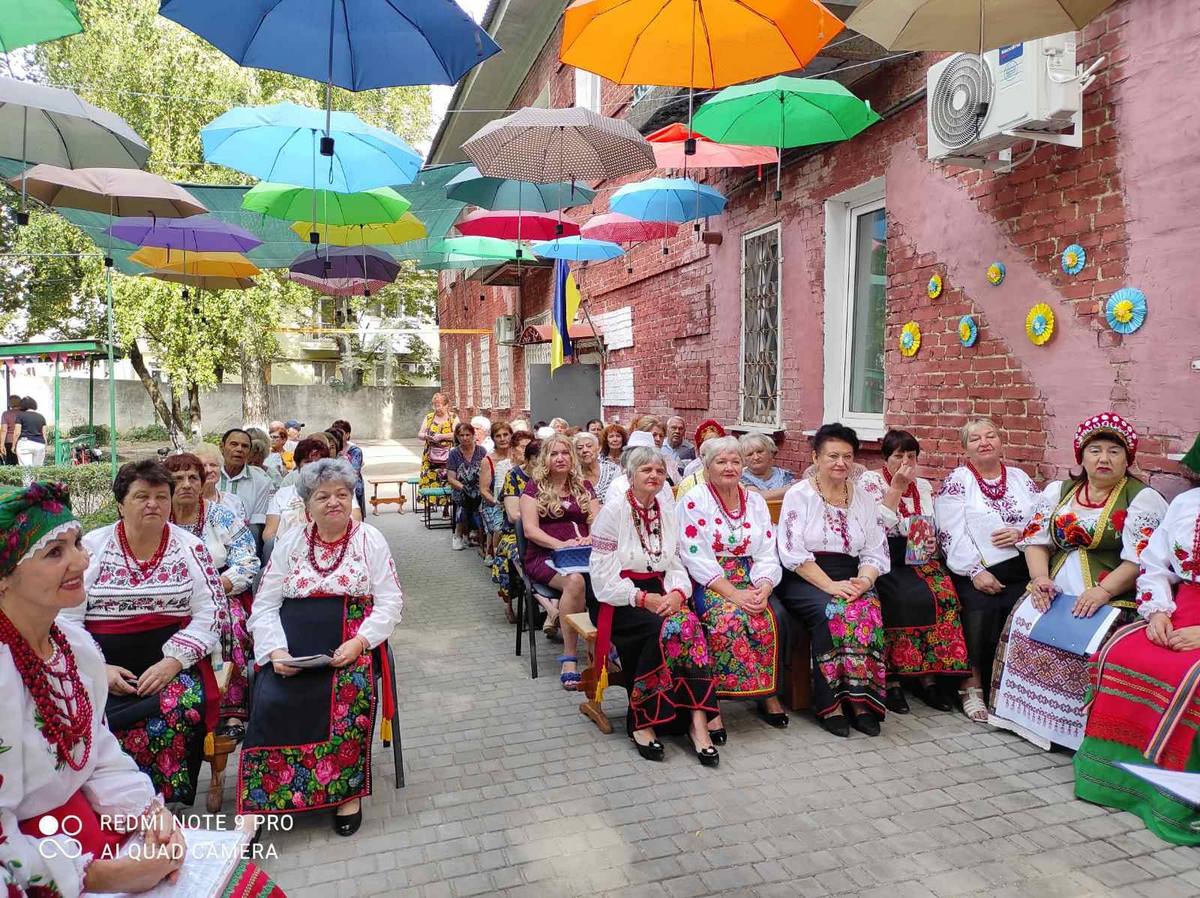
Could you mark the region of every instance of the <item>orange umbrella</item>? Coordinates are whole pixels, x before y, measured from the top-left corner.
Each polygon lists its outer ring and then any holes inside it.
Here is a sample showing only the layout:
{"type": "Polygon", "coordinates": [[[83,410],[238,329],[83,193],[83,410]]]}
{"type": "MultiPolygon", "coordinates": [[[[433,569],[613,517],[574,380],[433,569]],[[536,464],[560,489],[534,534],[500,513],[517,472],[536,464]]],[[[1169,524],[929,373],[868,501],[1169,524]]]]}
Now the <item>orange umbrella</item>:
{"type": "Polygon", "coordinates": [[[751,146],[717,143],[694,131],[690,131],[683,123],[673,123],[646,136],[647,141],[651,143],[658,167],[663,169],[682,168],[707,168],[744,167],[774,163],[778,161],[778,151],[772,147],[751,146]],[[690,139],[694,142],[695,154],[686,156],[687,143],[690,139]]]}
{"type": "Polygon", "coordinates": [[[261,272],[249,259],[239,253],[189,253],[148,246],[140,249],[129,256],[129,260],[153,270],[191,275],[216,276],[232,278],[249,278],[261,272]]]}

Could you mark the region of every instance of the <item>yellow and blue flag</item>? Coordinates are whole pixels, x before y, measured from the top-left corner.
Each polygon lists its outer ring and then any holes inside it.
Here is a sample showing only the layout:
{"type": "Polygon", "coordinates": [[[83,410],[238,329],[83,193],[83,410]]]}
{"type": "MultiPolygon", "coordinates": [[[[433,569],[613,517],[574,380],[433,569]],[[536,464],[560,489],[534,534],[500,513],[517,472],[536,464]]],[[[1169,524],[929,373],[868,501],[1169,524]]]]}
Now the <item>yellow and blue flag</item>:
{"type": "Polygon", "coordinates": [[[554,293],[551,312],[551,353],[550,366],[551,374],[565,363],[565,359],[573,355],[573,348],[569,333],[569,326],[576,316],[581,300],[580,292],[566,260],[559,259],[555,261],[554,276],[554,293]]]}

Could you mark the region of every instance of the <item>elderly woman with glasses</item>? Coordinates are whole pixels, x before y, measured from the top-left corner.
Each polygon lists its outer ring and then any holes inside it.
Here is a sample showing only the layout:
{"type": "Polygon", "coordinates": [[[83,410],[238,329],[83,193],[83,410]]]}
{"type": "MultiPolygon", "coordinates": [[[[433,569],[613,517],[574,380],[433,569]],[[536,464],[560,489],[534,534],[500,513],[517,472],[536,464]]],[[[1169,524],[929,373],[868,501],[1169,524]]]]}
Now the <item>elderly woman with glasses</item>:
{"type": "Polygon", "coordinates": [[[362,823],[361,798],[370,794],[372,733],[376,707],[376,674],[381,674],[386,735],[394,700],[385,652],[380,650],[401,618],[403,599],[391,553],[383,535],[371,525],[351,520],[357,474],[344,459],[325,459],[306,466],[299,472],[298,491],[312,522],[279,538],[260,585],[249,623],[259,670],[253,684],[251,714],[240,759],[238,813],[289,814],[333,807],[333,828],[339,835],[352,836],[362,823]]]}

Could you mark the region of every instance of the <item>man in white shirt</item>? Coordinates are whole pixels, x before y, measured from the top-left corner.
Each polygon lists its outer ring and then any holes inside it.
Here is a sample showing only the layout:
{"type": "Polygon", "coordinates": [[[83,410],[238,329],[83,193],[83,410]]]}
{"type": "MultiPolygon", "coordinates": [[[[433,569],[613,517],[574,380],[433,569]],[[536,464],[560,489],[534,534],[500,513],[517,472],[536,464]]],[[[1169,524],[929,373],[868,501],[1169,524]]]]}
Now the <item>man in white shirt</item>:
{"type": "Polygon", "coordinates": [[[242,428],[232,428],[223,435],[220,447],[224,461],[218,486],[220,490],[232,493],[240,499],[245,507],[248,519],[257,537],[261,535],[262,526],[265,524],[269,501],[274,489],[270,477],[261,469],[247,464],[251,442],[250,435],[242,428]]]}

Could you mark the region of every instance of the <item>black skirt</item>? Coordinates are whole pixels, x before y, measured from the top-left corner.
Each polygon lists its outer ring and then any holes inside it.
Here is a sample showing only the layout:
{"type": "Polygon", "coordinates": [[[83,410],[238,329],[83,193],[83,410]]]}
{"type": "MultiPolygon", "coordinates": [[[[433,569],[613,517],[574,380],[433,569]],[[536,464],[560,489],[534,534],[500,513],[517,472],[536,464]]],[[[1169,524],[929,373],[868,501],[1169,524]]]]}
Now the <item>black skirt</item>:
{"type": "Polygon", "coordinates": [[[986,569],[1004,586],[1002,592],[993,595],[977,590],[970,577],[954,575],[953,580],[962,606],[963,630],[972,667],[982,673],[985,690],[990,679],[997,647],[1007,619],[1013,608],[1025,594],[1029,579],[1028,570],[1023,553],[986,569]]]}

